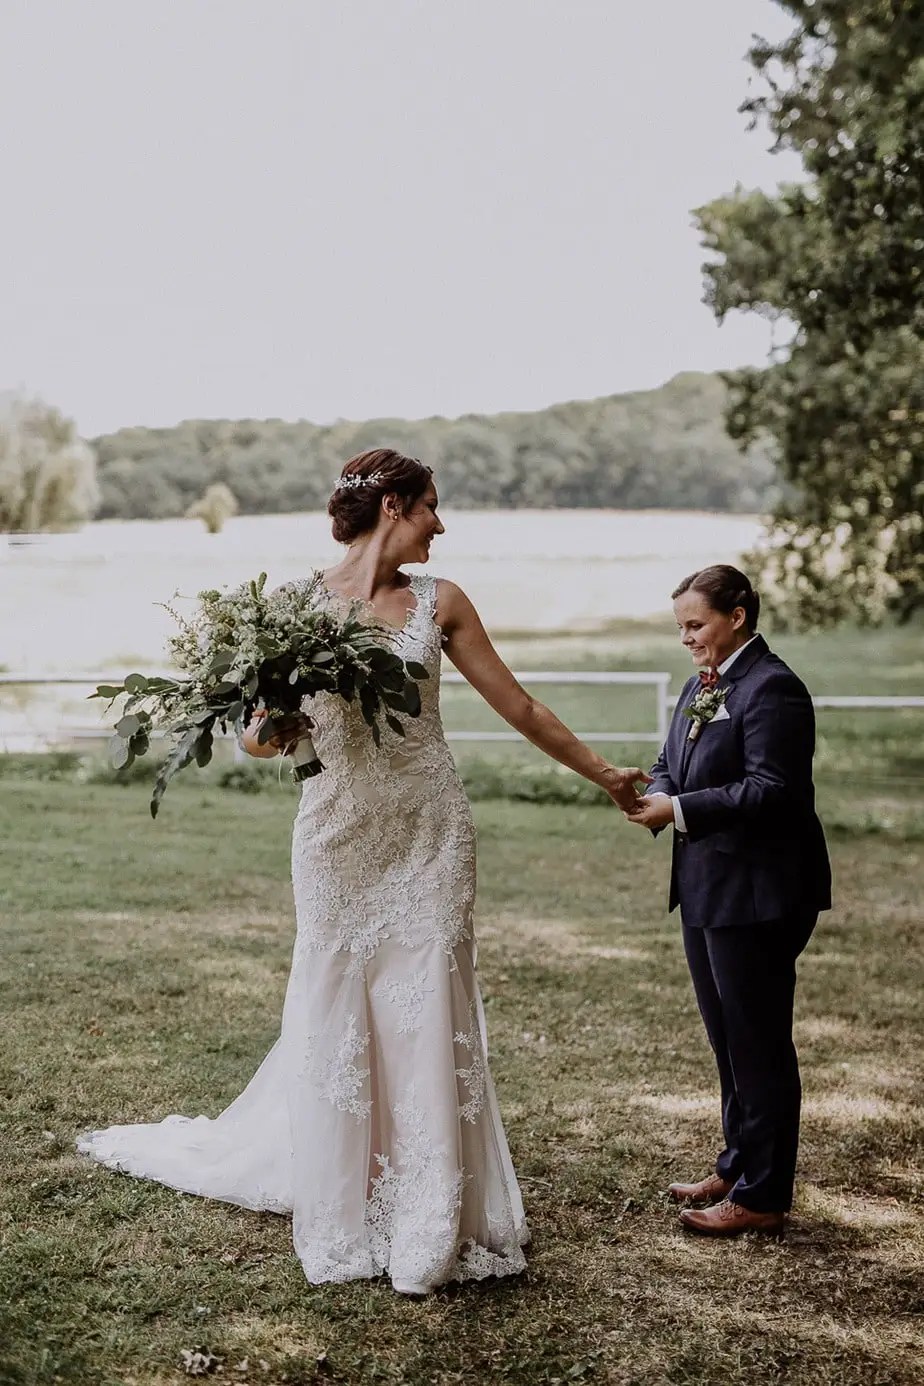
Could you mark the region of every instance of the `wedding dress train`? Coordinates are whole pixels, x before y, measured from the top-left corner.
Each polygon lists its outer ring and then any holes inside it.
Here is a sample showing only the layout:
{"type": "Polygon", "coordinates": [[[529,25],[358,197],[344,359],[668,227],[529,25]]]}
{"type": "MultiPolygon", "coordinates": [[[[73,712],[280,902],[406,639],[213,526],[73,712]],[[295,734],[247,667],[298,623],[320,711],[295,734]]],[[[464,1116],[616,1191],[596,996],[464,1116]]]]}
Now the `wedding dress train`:
{"type": "MultiPolygon", "coordinates": [[[[436,580],[415,575],[410,582],[416,604],[395,639],[401,656],[425,665],[421,716],[404,720],[405,738],[387,729],[376,749],[358,708],[331,694],[305,701],[325,771],[304,783],[293,832],[292,865],[297,931],[279,1038],[242,1094],[216,1118],[172,1116],[157,1124],[125,1125],[88,1133],[78,1140],[78,1149],[113,1169],[243,1207],[293,1214],[293,1241],[308,1280],[316,1284],[388,1274],[396,1288],[419,1292],[450,1281],[519,1272],[529,1233],[487,1063],[484,1016],[476,973],[472,920],[475,885],[475,836],[471,813],[443,733],[439,705],[441,633],[435,621],[436,580]]],[[[339,604],[346,600],[320,585],[317,600],[339,604]]]]}

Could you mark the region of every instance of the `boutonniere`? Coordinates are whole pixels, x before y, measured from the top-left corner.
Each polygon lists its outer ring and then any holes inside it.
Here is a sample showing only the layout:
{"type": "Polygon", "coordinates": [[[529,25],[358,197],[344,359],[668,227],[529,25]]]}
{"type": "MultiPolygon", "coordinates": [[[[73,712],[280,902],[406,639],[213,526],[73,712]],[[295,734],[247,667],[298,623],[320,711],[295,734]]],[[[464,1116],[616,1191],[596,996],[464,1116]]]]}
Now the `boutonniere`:
{"type": "Polygon", "coordinates": [[[700,688],[692,702],[683,711],[683,715],[690,719],[692,723],[687,739],[692,742],[696,740],[703,726],[710,722],[716,715],[720,707],[724,706],[729,691],[727,687],[704,687],[700,688]]]}

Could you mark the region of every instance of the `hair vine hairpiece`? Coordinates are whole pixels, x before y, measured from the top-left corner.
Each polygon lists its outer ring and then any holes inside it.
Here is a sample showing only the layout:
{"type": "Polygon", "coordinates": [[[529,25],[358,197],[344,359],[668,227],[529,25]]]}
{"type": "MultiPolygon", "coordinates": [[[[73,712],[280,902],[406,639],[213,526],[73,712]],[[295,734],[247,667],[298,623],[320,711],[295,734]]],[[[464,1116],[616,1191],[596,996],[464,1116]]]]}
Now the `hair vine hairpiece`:
{"type": "Polygon", "coordinates": [[[340,477],[335,484],[334,490],[349,490],[376,484],[384,480],[384,474],[377,472],[366,476],[355,474],[350,474],[340,477]]]}

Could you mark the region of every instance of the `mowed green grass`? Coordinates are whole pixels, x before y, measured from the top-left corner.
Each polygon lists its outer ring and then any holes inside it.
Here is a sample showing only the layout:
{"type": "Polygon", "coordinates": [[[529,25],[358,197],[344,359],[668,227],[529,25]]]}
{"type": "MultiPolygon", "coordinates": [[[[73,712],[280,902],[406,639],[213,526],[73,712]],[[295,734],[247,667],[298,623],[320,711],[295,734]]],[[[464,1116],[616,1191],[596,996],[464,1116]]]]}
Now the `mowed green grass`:
{"type": "MultiPolygon", "coordinates": [[[[146,787],[41,783],[10,771],[0,779],[0,851],[2,1111],[0,1380],[5,1385],[179,1382],[181,1350],[207,1343],[224,1362],[220,1380],[242,1382],[556,1383],[865,1386],[921,1381],[924,1294],[924,1134],[920,1005],[924,972],[919,918],[924,876],[918,843],[884,810],[917,787],[881,788],[873,825],[832,771],[822,782],[822,808],[831,822],[838,907],[823,919],[802,964],[796,1017],[806,1096],[798,1201],[787,1240],[708,1244],[683,1235],[663,1192],[669,1180],[707,1171],[719,1136],[715,1077],[684,966],[676,918],[664,915],[668,844],[626,826],[616,810],[479,802],[481,964],[494,1074],[534,1237],[527,1274],[513,1281],[451,1288],[419,1304],[395,1296],[384,1282],[315,1288],[305,1283],[284,1217],[252,1214],[112,1174],[75,1156],[72,1139],[83,1128],[182,1112],[215,1114],[242,1089],[277,1033],[294,929],[287,869],[293,797],[284,787],[253,796],[223,792],[189,772],[169,793],[156,825],[148,817],[146,787]]],[[[901,737],[887,754],[858,732],[852,766],[898,764],[901,737]]]]}

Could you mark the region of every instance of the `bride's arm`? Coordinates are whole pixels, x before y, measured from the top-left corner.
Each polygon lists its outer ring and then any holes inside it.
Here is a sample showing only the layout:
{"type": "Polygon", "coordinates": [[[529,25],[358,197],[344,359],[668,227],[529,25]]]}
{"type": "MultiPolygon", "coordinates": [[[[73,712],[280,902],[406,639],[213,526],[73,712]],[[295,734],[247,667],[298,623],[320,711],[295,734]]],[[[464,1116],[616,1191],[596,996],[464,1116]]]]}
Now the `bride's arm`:
{"type": "Polygon", "coordinates": [[[454,583],[440,579],[437,591],[438,619],[444,634],[444,646],[449,657],[466,679],[495,711],[527,739],[549,756],[605,789],[612,799],[624,809],[632,806],[637,798],[635,787],[636,782],[650,783],[650,777],[638,767],[614,767],[573,734],[548,707],[531,696],[516,679],[494,648],[471,601],[454,583]]]}

